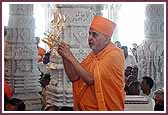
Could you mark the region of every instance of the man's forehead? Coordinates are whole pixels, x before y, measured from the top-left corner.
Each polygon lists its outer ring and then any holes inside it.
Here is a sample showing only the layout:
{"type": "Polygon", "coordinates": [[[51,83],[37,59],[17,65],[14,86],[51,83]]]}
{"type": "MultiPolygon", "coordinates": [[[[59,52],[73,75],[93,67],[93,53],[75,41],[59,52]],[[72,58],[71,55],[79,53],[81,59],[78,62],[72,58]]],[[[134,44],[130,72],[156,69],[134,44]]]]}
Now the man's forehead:
{"type": "Polygon", "coordinates": [[[97,32],[95,29],[91,28],[90,27],[89,31],[96,32],[97,32]]]}

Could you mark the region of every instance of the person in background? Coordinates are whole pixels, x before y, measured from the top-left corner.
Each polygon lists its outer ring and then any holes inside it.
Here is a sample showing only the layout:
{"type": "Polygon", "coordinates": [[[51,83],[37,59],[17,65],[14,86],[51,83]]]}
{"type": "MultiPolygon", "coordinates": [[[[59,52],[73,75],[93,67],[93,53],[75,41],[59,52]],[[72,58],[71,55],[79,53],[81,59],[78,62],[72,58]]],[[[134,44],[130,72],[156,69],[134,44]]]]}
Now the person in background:
{"type": "MultiPolygon", "coordinates": [[[[9,87],[8,81],[4,79],[4,111],[5,109],[5,107],[8,102],[8,101],[12,96],[12,91],[11,87],[9,87]]],[[[6,48],[8,44],[5,40],[5,38],[7,35],[7,28],[8,27],[4,26],[4,37],[5,45],[4,43],[5,48],[5,52],[7,48],[6,48]]],[[[5,78],[7,75],[7,71],[8,70],[4,69],[4,77],[2,78],[5,78]]],[[[6,66],[8,65],[8,61],[5,61],[4,64],[4,66],[6,66]]],[[[7,67],[5,67],[5,68],[6,68],[7,67]]]]}
{"type": "Polygon", "coordinates": [[[121,49],[123,49],[124,54],[125,58],[125,68],[126,70],[127,66],[132,66],[132,67],[136,65],[137,65],[136,61],[134,57],[130,55],[128,55],[128,47],[126,46],[122,46],[121,49]]]}
{"type": "Polygon", "coordinates": [[[49,52],[48,52],[44,54],[43,60],[43,64],[48,64],[50,61],[50,57],[51,53],[49,52]]]}
{"type": "Polygon", "coordinates": [[[40,82],[42,89],[42,91],[40,93],[42,97],[41,99],[42,101],[42,110],[44,110],[44,108],[45,108],[47,104],[46,100],[46,96],[47,94],[46,93],[47,85],[49,85],[51,79],[51,75],[49,74],[43,74],[41,78],[40,77],[40,82]]]}
{"type": "Polygon", "coordinates": [[[132,81],[128,86],[128,90],[127,95],[140,95],[140,89],[141,85],[140,87],[140,82],[136,80],[137,81],[132,81]]]}
{"type": "Polygon", "coordinates": [[[7,81],[5,79],[4,84],[4,96],[8,99],[10,99],[12,96],[12,90],[9,86],[7,81]]]}
{"type": "Polygon", "coordinates": [[[152,78],[147,76],[144,76],[142,79],[141,84],[141,88],[142,92],[141,95],[146,95],[152,98],[153,96],[152,92],[151,91],[154,84],[154,82],[152,78]]]}
{"type": "Polygon", "coordinates": [[[137,77],[133,75],[129,75],[125,80],[125,91],[127,95],[129,91],[129,87],[132,82],[137,81],[137,77]]]}
{"type": "Polygon", "coordinates": [[[23,101],[23,100],[16,98],[11,98],[8,102],[6,106],[5,107],[7,111],[25,111],[26,107],[23,101]]]}
{"type": "MultiPolygon", "coordinates": [[[[12,90],[9,86],[7,81],[5,79],[4,81],[4,108],[6,106],[12,96],[12,90]]],[[[3,109],[6,110],[6,108],[3,109]]]]}
{"type": "Polygon", "coordinates": [[[129,86],[131,82],[136,81],[137,81],[137,77],[133,75],[129,75],[126,81],[126,84],[129,86]]]}
{"type": "Polygon", "coordinates": [[[74,108],[65,106],[61,108],[60,111],[73,111],[73,109],[74,108]]]}
{"type": "Polygon", "coordinates": [[[141,90],[140,95],[145,96],[149,101],[150,107],[151,105],[151,110],[154,110],[154,107],[155,103],[153,99],[153,95],[152,91],[151,91],[154,84],[154,82],[152,78],[147,76],[145,76],[142,78],[141,85],[141,90]]]}
{"type": "Polygon", "coordinates": [[[132,66],[127,66],[124,73],[125,75],[126,80],[130,74],[131,76],[132,74],[132,66]]]}
{"type": "Polygon", "coordinates": [[[45,111],[60,111],[60,108],[54,105],[51,105],[47,107],[46,106],[45,111]]]}
{"type": "Polygon", "coordinates": [[[41,47],[40,48],[38,44],[40,43],[40,38],[38,37],[36,37],[37,42],[38,54],[38,62],[42,62],[43,57],[46,51],[46,50],[41,47]]]}
{"type": "Polygon", "coordinates": [[[125,98],[124,85],[124,59],[124,55],[121,49],[117,48],[115,44],[111,43],[111,37],[115,28],[116,24],[110,20],[107,19],[101,16],[94,16],[94,18],[92,22],[90,27],[88,39],[88,43],[92,51],[81,63],[79,63],[70,50],[70,46],[67,44],[63,42],[60,43],[58,48],[58,52],[62,57],[65,70],[73,86],[74,109],[76,111],[123,111],[124,109],[125,98]]]}
{"type": "Polygon", "coordinates": [[[132,48],[130,49],[132,53],[132,54],[135,58],[137,63],[138,63],[137,55],[137,51],[138,45],[135,43],[133,43],[132,46],[132,48]]]}
{"type": "Polygon", "coordinates": [[[154,111],[164,111],[164,90],[163,89],[159,89],[154,92],[154,97],[153,97],[155,101],[154,111]]]}
{"type": "Polygon", "coordinates": [[[121,48],[121,43],[118,41],[116,41],[115,44],[118,48],[121,48]]]}
{"type": "Polygon", "coordinates": [[[136,65],[132,67],[132,75],[136,76],[137,78],[138,76],[138,67],[136,65]]]}

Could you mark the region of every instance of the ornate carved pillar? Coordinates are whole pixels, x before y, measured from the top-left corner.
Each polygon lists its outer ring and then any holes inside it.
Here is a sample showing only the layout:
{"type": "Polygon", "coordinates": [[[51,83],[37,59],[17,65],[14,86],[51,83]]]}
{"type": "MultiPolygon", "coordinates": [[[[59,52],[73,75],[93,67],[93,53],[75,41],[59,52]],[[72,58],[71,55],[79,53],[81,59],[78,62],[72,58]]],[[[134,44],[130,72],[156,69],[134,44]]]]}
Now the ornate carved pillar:
{"type": "Polygon", "coordinates": [[[5,79],[7,79],[8,80],[13,92],[13,97],[19,98],[23,100],[25,100],[24,101],[26,105],[26,110],[32,110],[30,111],[36,110],[40,110],[41,108],[41,96],[39,95],[39,91],[41,91],[40,82],[39,84],[40,73],[37,66],[37,61],[38,55],[37,57],[38,52],[36,42],[34,31],[35,25],[35,21],[33,17],[33,5],[31,4],[10,4],[9,7],[9,11],[10,17],[9,15],[8,30],[8,34],[5,40],[6,44],[5,53],[5,79]]]}
{"type": "Polygon", "coordinates": [[[146,16],[144,29],[145,37],[146,38],[140,46],[139,45],[138,52],[139,71],[139,77],[141,78],[144,76],[148,76],[152,78],[155,82],[155,84],[153,90],[154,90],[157,88],[163,87],[164,85],[164,5],[162,4],[152,4],[146,6],[146,10],[145,12],[146,16]]]}
{"type": "MultiPolygon", "coordinates": [[[[57,5],[57,7],[62,14],[65,15],[66,19],[65,27],[61,36],[62,36],[63,40],[71,46],[71,50],[76,58],[81,62],[83,59],[83,58],[87,56],[90,51],[90,49],[87,43],[89,27],[94,15],[99,14],[97,15],[101,15],[101,10],[103,9],[103,5],[77,5],[71,5],[69,4],[65,5],[61,4],[63,5],[57,5]]],[[[61,57],[58,58],[60,59],[55,60],[51,56],[51,58],[50,60],[58,65],[59,66],[55,69],[51,69],[51,74],[52,78],[49,85],[48,85],[46,93],[47,93],[46,99],[48,104],[51,105],[53,104],[60,107],[66,106],[73,107],[73,103],[72,88],[71,83],[68,79],[64,71],[64,70],[61,57]]]]}

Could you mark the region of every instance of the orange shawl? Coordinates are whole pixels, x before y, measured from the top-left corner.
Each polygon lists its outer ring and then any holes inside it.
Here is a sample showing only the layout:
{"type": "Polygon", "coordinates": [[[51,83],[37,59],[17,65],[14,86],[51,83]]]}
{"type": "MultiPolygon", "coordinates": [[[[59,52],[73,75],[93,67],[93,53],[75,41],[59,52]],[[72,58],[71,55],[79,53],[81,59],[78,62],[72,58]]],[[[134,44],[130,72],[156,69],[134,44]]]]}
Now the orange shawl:
{"type": "Polygon", "coordinates": [[[73,86],[74,104],[74,110],[93,111],[98,111],[96,110],[102,111],[106,111],[108,110],[113,111],[117,111],[124,110],[124,103],[125,99],[124,86],[125,85],[124,80],[124,56],[122,51],[113,44],[111,43],[96,55],[93,52],[87,56],[87,57],[81,64],[87,71],[91,73],[94,78],[94,85],[89,86],[81,79],[78,80],[73,82],[73,86]]]}
{"type": "Polygon", "coordinates": [[[4,97],[5,95],[8,99],[12,97],[12,91],[8,84],[6,80],[4,82],[4,97]]]}
{"type": "Polygon", "coordinates": [[[37,61],[40,62],[41,62],[46,51],[44,51],[46,50],[40,47],[38,47],[38,55],[41,56],[39,60],[37,61]]]}

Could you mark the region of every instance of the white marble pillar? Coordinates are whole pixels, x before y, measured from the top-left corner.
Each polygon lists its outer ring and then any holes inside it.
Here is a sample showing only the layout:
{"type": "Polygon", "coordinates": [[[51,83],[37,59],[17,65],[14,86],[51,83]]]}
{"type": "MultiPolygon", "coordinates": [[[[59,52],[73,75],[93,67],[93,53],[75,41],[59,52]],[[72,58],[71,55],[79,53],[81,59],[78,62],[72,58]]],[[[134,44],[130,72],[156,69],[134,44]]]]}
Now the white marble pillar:
{"type": "Polygon", "coordinates": [[[7,31],[8,29],[8,34],[5,40],[6,44],[5,49],[5,77],[9,82],[9,84],[12,88],[13,93],[13,97],[19,98],[23,100],[25,100],[24,101],[26,105],[26,110],[32,110],[30,111],[36,110],[40,110],[41,108],[41,96],[39,95],[39,91],[41,91],[40,82],[39,84],[40,73],[37,66],[37,55],[38,53],[34,31],[35,25],[35,21],[33,17],[33,5],[31,4],[10,4],[9,7],[9,19],[8,26],[7,31]]]}
{"type": "MultiPolygon", "coordinates": [[[[109,14],[109,18],[113,20],[111,21],[113,21],[117,24],[119,19],[119,13],[121,9],[122,5],[120,4],[112,4],[107,6],[110,8],[108,10],[109,14]]],[[[119,37],[118,39],[118,26],[116,26],[116,27],[112,36],[112,41],[118,41],[119,37]]]]}
{"type": "MultiPolygon", "coordinates": [[[[71,45],[71,50],[76,58],[81,62],[83,59],[83,58],[87,56],[90,51],[90,49],[87,42],[88,36],[89,26],[92,20],[94,15],[101,15],[101,10],[103,9],[103,5],[91,5],[87,4],[79,5],[81,4],[76,5],[66,4],[68,5],[61,4],[63,5],[57,5],[57,7],[62,14],[65,15],[66,19],[65,27],[61,36],[62,39],[63,37],[63,41],[71,45]]],[[[48,105],[53,105],[53,104],[60,107],[66,106],[71,107],[73,107],[73,99],[71,82],[68,79],[65,73],[61,58],[60,56],[57,60],[53,60],[56,59],[51,57],[51,62],[55,63],[58,65],[57,69],[50,69],[52,78],[49,85],[47,87],[47,92],[46,90],[47,95],[46,98],[48,105]]]]}
{"type": "Polygon", "coordinates": [[[139,46],[138,50],[137,54],[138,53],[139,71],[139,77],[141,78],[144,76],[148,76],[152,78],[155,82],[155,84],[153,90],[154,90],[157,88],[163,87],[164,85],[164,5],[162,4],[151,4],[146,6],[145,15],[146,13],[144,29],[145,37],[146,38],[140,46],[139,46]]]}

